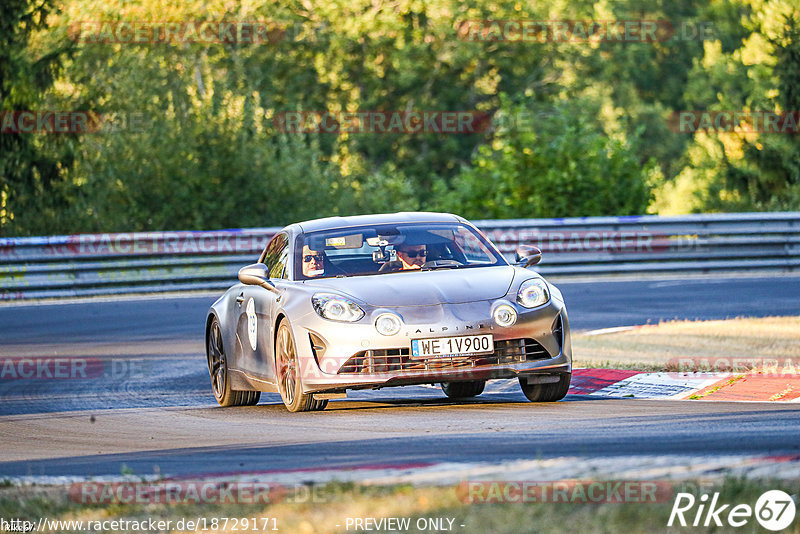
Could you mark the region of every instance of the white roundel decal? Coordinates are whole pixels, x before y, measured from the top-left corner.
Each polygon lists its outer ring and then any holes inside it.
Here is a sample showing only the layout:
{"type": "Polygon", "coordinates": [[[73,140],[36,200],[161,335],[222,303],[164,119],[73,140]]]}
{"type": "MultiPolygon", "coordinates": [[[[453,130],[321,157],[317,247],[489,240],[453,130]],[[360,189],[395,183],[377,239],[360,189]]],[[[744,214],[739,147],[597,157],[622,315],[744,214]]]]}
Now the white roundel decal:
{"type": "Polygon", "coordinates": [[[255,352],[257,345],[257,317],[255,311],[255,306],[254,299],[250,298],[248,302],[246,309],[247,316],[248,322],[248,332],[249,342],[251,347],[255,352]]]}

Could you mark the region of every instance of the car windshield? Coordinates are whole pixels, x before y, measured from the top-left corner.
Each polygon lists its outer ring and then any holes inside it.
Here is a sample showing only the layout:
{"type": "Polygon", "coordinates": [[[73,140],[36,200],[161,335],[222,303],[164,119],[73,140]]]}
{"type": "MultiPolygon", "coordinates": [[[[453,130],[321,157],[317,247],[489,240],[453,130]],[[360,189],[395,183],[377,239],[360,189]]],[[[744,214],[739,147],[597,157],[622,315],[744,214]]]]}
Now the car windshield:
{"type": "Polygon", "coordinates": [[[505,260],[483,235],[466,225],[458,223],[415,223],[411,224],[388,224],[327,230],[302,235],[297,239],[295,257],[297,262],[295,269],[299,279],[385,274],[390,273],[480,267],[507,264],[505,260]]]}

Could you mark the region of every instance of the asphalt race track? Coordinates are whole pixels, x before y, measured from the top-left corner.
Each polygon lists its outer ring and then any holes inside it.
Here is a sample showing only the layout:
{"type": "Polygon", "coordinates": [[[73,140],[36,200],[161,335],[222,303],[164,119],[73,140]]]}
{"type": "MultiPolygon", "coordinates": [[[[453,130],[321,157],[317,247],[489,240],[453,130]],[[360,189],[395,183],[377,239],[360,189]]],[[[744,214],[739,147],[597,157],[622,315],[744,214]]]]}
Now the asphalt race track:
{"type": "MultiPolygon", "coordinates": [[[[100,362],[100,375],[84,380],[0,380],[0,476],[108,476],[122,473],[181,475],[444,462],[490,462],[570,456],[586,458],[674,455],[799,454],[800,446],[800,404],[657,401],[570,396],[557,404],[531,404],[509,383],[493,382],[477,400],[458,404],[447,400],[437,387],[409,387],[357,393],[332,403],[321,413],[289,414],[276,394],[265,394],[257,407],[225,409],[217,407],[212,396],[203,350],[203,320],[213,295],[103,299],[62,304],[0,307],[0,357],[29,356],[72,356],[100,362]]],[[[711,319],[741,316],[800,315],[800,276],[740,277],[559,283],[567,302],[573,331],[639,324],[674,318],[711,319]]]]}

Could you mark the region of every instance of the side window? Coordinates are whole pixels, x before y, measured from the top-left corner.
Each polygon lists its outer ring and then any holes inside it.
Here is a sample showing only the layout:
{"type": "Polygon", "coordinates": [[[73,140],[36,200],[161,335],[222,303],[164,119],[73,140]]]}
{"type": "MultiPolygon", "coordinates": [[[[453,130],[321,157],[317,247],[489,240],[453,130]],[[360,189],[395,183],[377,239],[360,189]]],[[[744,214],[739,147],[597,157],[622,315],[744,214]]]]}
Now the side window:
{"type": "Polygon", "coordinates": [[[270,278],[287,278],[287,273],[286,268],[288,257],[288,238],[286,234],[278,234],[270,241],[265,250],[262,262],[267,266],[270,278]]]}
{"type": "Polygon", "coordinates": [[[462,250],[464,255],[470,262],[485,263],[492,263],[492,255],[476,236],[464,228],[459,228],[456,232],[454,238],[457,244],[462,250]]]}

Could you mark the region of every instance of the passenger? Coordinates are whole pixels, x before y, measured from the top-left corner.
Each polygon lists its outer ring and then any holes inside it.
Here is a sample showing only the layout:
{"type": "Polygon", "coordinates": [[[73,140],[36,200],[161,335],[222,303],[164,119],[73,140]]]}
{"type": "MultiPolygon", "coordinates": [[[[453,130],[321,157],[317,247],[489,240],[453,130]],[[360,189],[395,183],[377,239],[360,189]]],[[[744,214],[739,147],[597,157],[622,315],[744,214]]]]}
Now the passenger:
{"type": "Polygon", "coordinates": [[[304,245],[302,255],[302,272],[304,276],[311,278],[324,275],[324,256],[322,252],[310,249],[308,245],[304,245]]]}

